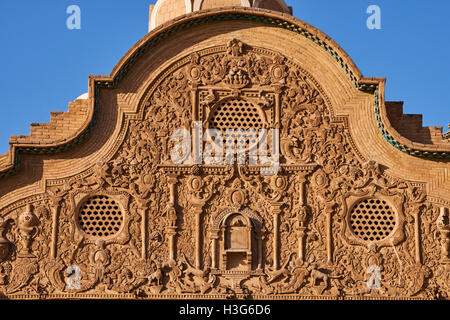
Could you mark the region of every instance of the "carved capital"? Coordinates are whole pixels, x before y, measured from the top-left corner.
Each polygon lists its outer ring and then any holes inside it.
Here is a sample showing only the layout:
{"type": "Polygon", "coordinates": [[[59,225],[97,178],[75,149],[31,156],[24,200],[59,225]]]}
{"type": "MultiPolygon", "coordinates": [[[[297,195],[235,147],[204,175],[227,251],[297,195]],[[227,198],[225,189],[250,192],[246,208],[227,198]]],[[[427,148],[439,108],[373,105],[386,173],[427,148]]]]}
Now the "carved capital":
{"type": "Polygon", "coordinates": [[[219,240],[220,236],[219,237],[220,229],[218,228],[211,228],[210,230],[209,228],[209,233],[210,239],[215,240],[219,240]]]}
{"type": "Polygon", "coordinates": [[[324,210],[326,214],[333,215],[335,212],[336,207],[337,209],[337,203],[333,202],[329,203],[326,203],[325,206],[324,210]]]}
{"type": "Polygon", "coordinates": [[[282,202],[272,202],[270,203],[272,207],[272,212],[274,215],[278,215],[281,214],[282,210],[281,207],[282,207],[284,203],[282,202]]]}
{"type": "Polygon", "coordinates": [[[51,205],[53,209],[59,207],[64,198],[61,196],[49,196],[50,205],[51,205]]]}
{"type": "Polygon", "coordinates": [[[167,180],[168,183],[172,185],[177,184],[178,182],[178,175],[176,174],[169,174],[167,180]]]}
{"type": "Polygon", "coordinates": [[[192,202],[192,212],[197,215],[199,215],[203,214],[204,210],[205,202],[203,201],[192,202]]]}
{"type": "Polygon", "coordinates": [[[148,204],[150,203],[150,199],[145,199],[137,197],[135,199],[138,209],[144,211],[148,209],[148,204]]]}

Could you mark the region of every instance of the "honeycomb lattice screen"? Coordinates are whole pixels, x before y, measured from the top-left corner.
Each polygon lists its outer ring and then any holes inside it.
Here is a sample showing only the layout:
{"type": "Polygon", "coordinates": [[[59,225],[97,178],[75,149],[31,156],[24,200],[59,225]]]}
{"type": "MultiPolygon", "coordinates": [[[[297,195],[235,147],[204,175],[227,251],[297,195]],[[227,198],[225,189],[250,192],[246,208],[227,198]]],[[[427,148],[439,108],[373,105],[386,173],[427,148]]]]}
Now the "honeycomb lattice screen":
{"type": "Polygon", "coordinates": [[[247,101],[239,99],[226,100],[216,108],[209,120],[209,128],[220,130],[224,136],[223,139],[236,139],[238,148],[241,146],[248,150],[249,145],[251,146],[255,146],[257,142],[256,135],[251,137],[245,137],[238,132],[238,130],[250,130],[254,129],[256,134],[258,130],[263,128],[264,123],[258,110],[253,104],[247,101]],[[231,136],[225,132],[228,130],[235,130],[236,133],[231,136]]]}
{"type": "Polygon", "coordinates": [[[81,228],[87,235],[97,238],[106,238],[115,235],[119,232],[123,222],[123,214],[120,209],[118,204],[112,199],[106,196],[95,196],[90,198],[84,203],[78,216],[78,221],[81,228]]]}
{"type": "Polygon", "coordinates": [[[380,241],[386,239],[394,230],[396,223],[396,216],[394,211],[386,201],[377,199],[367,199],[360,202],[354,206],[351,213],[350,222],[351,227],[356,236],[365,241],[380,241]]]}

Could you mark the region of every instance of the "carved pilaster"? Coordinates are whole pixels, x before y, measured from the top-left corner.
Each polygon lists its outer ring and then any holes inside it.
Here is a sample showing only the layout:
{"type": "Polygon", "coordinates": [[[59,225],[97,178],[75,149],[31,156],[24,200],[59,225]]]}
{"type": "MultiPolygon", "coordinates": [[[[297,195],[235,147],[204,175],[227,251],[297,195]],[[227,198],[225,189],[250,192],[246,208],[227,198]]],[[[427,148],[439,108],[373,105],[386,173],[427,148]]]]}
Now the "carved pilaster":
{"type": "Polygon", "coordinates": [[[196,165],[201,165],[203,161],[202,154],[202,141],[203,135],[202,122],[200,121],[194,121],[192,125],[192,146],[193,150],[192,159],[192,163],[196,165]]]}
{"type": "Polygon", "coordinates": [[[176,228],[174,227],[168,227],[166,231],[166,232],[168,236],[168,240],[169,256],[169,260],[172,261],[172,260],[175,261],[176,259],[176,251],[175,238],[177,234],[176,228]]]}
{"type": "Polygon", "coordinates": [[[176,207],[177,203],[176,192],[176,185],[178,181],[177,175],[170,175],[168,179],[170,196],[169,194],[169,202],[167,212],[167,222],[166,233],[168,237],[169,260],[176,261],[176,247],[177,225],[177,214],[176,207]]]}
{"type": "Polygon", "coordinates": [[[298,259],[302,262],[304,262],[305,253],[304,250],[304,241],[306,233],[306,227],[299,227],[297,231],[298,237],[298,259]]]}
{"type": "Polygon", "coordinates": [[[276,85],[275,87],[274,85],[275,97],[275,103],[274,122],[274,128],[272,129],[280,129],[281,127],[281,100],[282,86],[276,85]]]}
{"type": "Polygon", "coordinates": [[[280,228],[279,224],[280,220],[280,215],[282,211],[281,209],[282,203],[278,202],[274,202],[270,204],[272,205],[273,222],[273,269],[278,271],[279,267],[280,247],[279,241],[280,239],[280,233],[279,235],[280,228]]]}
{"type": "Polygon", "coordinates": [[[336,203],[329,203],[325,205],[326,223],[326,228],[327,248],[327,263],[332,265],[333,261],[333,247],[332,226],[332,219],[334,212],[335,207],[336,203]]]}
{"type": "Polygon", "coordinates": [[[299,205],[303,206],[306,203],[305,198],[305,193],[306,173],[300,173],[297,178],[297,180],[299,187],[299,205]]]}
{"type": "Polygon", "coordinates": [[[169,189],[170,194],[169,196],[169,200],[171,205],[174,206],[176,205],[176,185],[178,181],[178,176],[176,175],[171,175],[168,177],[169,189]]]}
{"type": "Polygon", "coordinates": [[[302,261],[304,261],[304,242],[306,231],[306,225],[308,217],[308,207],[303,204],[298,204],[300,205],[294,208],[295,220],[296,218],[295,225],[295,229],[297,233],[298,241],[298,258],[302,261]]]}
{"type": "Polygon", "coordinates": [[[202,245],[202,232],[201,217],[203,212],[203,208],[204,204],[202,203],[198,203],[193,205],[193,212],[195,216],[195,224],[196,228],[195,239],[195,266],[197,269],[201,269],[202,245]]]}
{"type": "Polygon", "coordinates": [[[52,259],[56,259],[57,253],[57,242],[59,223],[60,206],[62,198],[63,197],[57,196],[52,196],[54,197],[50,197],[51,208],[52,218],[52,230],[51,249],[50,256],[52,259]]]}
{"type": "Polygon", "coordinates": [[[420,210],[418,210],[414,212],[415,227],[414,225],[415,233],[415,244],[416,242],[415,249],[415,259],[417,264],[421,264],[422,263],[421,254],[421,249],[420,230],[420,210]]]}
{"type": "Polygon", "coordinates": [[[416,263],[419,264],[423,263],[422,262],[421,245],[421,238],[420,229],[421,221],[420,216],[421,212],[423,209],[424,205],[419,203],[417,203],[412,206],[412,214],[414,218],[414,230],[415,248],[415,252],[414,254],[416,263]]]}
{"type": "Polygon", "coordinates": [[[441,260],[443,263],[450,264],[450,229],[449,214],[449,210],[444,207],[440,207],[440,214],[437,220],[437,226],[440,233],[441,251],[441,260]]]}
{"type": "Polygon", "coordinates": [[[263,237],[262,231],[259,231],[257,236],[258,246],[258,263],[257,270],[262,270],[263,266],[263,237]]]}
{"type": "Polygon", "coordinates": [[[218,229],[212,229],[211,231],[210,229],[211,248],[211,253],[212,269],[217,269],[218,267],[218,262],[217,249],[219,241],[219,234],[220,230],[218,229]]]}
{"type": "Polygon", "coordinates": [[[141,254],[141,258],[144,260],[148,259],[147,258],[147,244],[148,240],[147,223],[147,211],[149,200],[147,199],[142,199],[138,198],[136,199],[140,217],[141,215],[141,235],[142,239],[141,254]]]}
{"type": "Polygon", "coordinates": [[[197,85],[196,87],[195,85],[191,87],[191,94],[192,112],[192,121],[196,121],[200,120],[199,115],[199,111],[198,94],[197,85]]]}

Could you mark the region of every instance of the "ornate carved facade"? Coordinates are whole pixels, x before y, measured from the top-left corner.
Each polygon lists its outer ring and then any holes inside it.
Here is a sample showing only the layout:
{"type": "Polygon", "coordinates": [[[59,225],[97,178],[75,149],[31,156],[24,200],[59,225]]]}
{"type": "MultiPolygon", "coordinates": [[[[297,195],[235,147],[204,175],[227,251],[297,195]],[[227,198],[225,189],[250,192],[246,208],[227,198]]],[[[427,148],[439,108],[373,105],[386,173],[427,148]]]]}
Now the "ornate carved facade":
{"type": "Polygon", "coordinates": [[[142,298],[157,299],[216,298],[289,299],[448,299],[450,294],[449,221],[450,194],[449,168],[450,143],[442,137],[428,145],[400,136],[391,120],[389,103],[384,101],[384,79],[363,78],[350,59],[332,40],[308,25],[286,14],[251,8],[218,8],[191,14],[158,27],[132,48],[108,77],[90,77],[89,100],[76,100],[81,120],[78,130],[53,129],[60,135],[70,131],[70,135],[47,140],[39,136],[13,137],[10,153],[0,158],[0,296],[15,299],[69,298],[142,298]],[[208,150],[214,143],[195,134],[195,123],[201,123],[201,132],[212,128],[226,135],[228,129],[280,130],[269,139],[279,143],[280,163],[277,172],[269,172],[261,156],[251,163],[248,148],[242,161],[209,164],[188,158],[180,166],[172,162],[171,153],[178,143],[170,138],[175,130],[185,128],[193,132],[192,149],[208,150]]]}

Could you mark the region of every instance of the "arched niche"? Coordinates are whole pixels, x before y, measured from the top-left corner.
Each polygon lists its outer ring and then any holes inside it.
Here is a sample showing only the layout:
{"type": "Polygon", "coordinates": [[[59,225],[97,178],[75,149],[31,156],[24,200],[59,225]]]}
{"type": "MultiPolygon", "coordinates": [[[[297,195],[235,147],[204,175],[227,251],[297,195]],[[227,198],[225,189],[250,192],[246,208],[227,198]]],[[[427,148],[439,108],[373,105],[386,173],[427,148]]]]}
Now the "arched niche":
{"type": "Polygon", "coordinates": [[[239,209],[231,208],[224,211],[215,218],[211,228],[212,266],[215,269],[219,269],[225,271],[249,272],[256,269],[261,269],[262,263],[262,245],[261,230],[262,222],[260,217],[254,212],[248,209],[239,209]]]}

